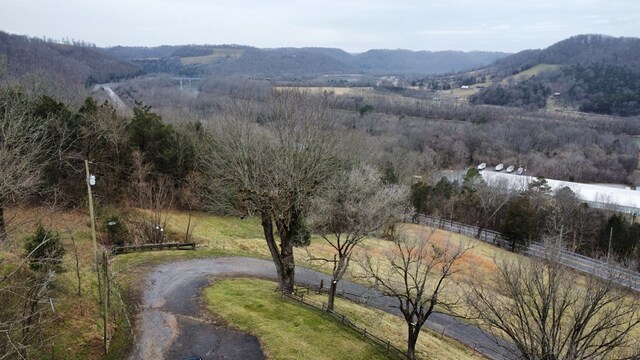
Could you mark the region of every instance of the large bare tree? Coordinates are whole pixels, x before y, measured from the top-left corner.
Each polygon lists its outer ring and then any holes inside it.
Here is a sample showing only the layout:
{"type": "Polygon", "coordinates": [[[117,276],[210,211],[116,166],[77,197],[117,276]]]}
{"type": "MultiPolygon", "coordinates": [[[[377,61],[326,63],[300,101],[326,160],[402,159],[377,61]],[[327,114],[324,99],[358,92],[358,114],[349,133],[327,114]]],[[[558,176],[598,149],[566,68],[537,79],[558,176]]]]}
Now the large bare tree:
{"type": "Polygon", "coordinates": [[[634,332],[640,322],[640,304],[636,296],[617,285],[613,273],[607,281],[588,276],[583,281],[575,274],[551,259],[544,260],[519,257],[496,260],[497,272],[494,283],[479,281],[473,282],[468,297],[469,310],[479,318],[479,323],[498,336],[504,336],[516,346],[507,348],[515,357],[531,360],[593,359],[638,358],[640,348],[634,332]]]}
{"type": "Polygon", "coordinates": [[[43,148],[46,142],[44,126],[41,121],[36,121],[33,116],[33,104],[30,98],[19,90],[10,88],[2,88],[0,92],[0,242],[6,237],[6,227],[4,217],[4,208],[8,203],[20,200],[35,192],[42,179],[43,161],[43,148]]]}
{"type": "Polygon", "coordinates": [[[319,195],[313,199],[309,225],[336,251],[332,258],[311,256],[311,259],[331,263],[333,267],[327,309],[333,311],[337,283],[341,280],[348,268],[354,250],[366,236],[392,225],[401,220],[407,212],[408,204],[408,190],[405,186],[391,185],[385,185],[381,179],[381,174],[370,166],[362,165],[349,171],[345,171],[338,174],[324,187],[319,195]]]}
{"type": "Polygon", "coordinates": [[[373,280],[376,287],[386,295],[397,299],[399,308],[405,319],[408,328],[407,349],[407,355],[409,359],[415,359],[415,346],[422,327],[432,313],[436,310],[436,306],[453,312],[458,304],[458,300],[456,296],[447,297],[442,294],[445,288],[449,287],[452,281],[452,276],[462,270],[463,265],[461,260],[468,248],[460,244],[454,244],[450,241],[446,241],[444,246],[440,246],[433,240],[434,229],[413,238],[404,237],[394,240],[394,247],[381,260],[368,254],[362,261],[362,265],[369,278],[373,280]]]}
{"type": "Polygon", "coordinates": [[[202,165],[210,188],[210,203],[225,204],[228,210],[259,215],[267,244],[276,267],[281,291],[292,292],[294,283],[295,267],[293,247],[307,239],[304,218],[309,199],[314,195],[319,186],[332,176],[341,166],[340,158],[344,155],[339,145],[340,137],[331,118],[325,97],[311,96],[299,92],[283,91],[271,93],[264,103],[257,104],[247,101],[237,100],[225,115],[210,124],[210,147],[203,157],[202,165]]]}

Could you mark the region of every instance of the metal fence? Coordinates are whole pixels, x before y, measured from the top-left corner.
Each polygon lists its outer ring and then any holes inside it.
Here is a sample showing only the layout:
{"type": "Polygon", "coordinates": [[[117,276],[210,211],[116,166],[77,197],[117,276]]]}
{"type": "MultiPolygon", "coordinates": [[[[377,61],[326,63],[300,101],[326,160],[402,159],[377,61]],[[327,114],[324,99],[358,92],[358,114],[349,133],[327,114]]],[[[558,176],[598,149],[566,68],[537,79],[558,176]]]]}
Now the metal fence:
{"type": "MultiPolygon", "coordinates": [[[[592,258],[566,250],[549,247],[539,242],[531,242],[528,247],[518,247],[517,250],[529,256],[541,258],[550,259],[570,268],[596,276],[606,280],[611,280],[619,284],[640,292],[640,273],[632,269],[626,268],[607,261],[592,258]]],[[[475,226],[461,223],[441,218],[430,216],[421,215],[411,218],[412,222],[429,226],[476,238],[503,248],[511,248],[511,242],[500,233],[496,231],[484,229],[478,233],[479,228],[475,226]]]]}

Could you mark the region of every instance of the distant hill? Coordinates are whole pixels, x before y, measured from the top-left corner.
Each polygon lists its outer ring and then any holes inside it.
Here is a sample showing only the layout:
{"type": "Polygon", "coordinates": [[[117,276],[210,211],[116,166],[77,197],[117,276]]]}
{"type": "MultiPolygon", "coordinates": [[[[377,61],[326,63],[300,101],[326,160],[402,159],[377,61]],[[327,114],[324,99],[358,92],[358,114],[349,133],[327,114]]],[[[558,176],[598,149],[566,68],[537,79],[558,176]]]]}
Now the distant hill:
{"type": "Polygon", "coordinates": [[[62,79],[70,83],[88,85],[113,81],[138,75],[144,72],[141,67],[130,62],[121,60],[95,47],[67,45],[55,43],[29,37],[9,34],[0,31],[0,56],[5,64],[8,75],[14,77],[19,77],[28,73],[48,74],[57,79],[62,79]]]}
{"type": "Polygon", "coordinates": [[[492,84],[471,98],[472,102],[487,104],[539,108],[548,106],[548,99],[553,98],[554,105],[589,112],[627,116],[640,115],[640,38],[619,38],[602,35],[578,35],[559,42],[545,49],[537,50],[526,50],[499,60],[473,75],[490,79],[492,84]]]}
{"type": "Polygon", "coordinates": [[[356,65],[360,70],[377,74],[387,74],[391,73],[398,74],[441,74],[462,71],[468,69],[474,69],[482,67],[508,55],[507,53],[491,52],[480,52],[476,51],[472,52],[448,51],[433,52],[427,51],[389,50],[371,50],[354,56],[354,61],[356,65]]]}
{"type": "Polygon", "coordinates": [[[378,75],[399,74],[441,74],[483,67],[508,54],[497,52],[459,52],[449,51],[437,52],[398,50],[372,50],[359,54],[350,54],[340,49],[328,48],[287,48],[265,49],[236,45],[187,45],[185,46],[163,46],[155,48],[137,47],[116,47],[104,49],[109,53],[122,59],[131,60],[142,67],[149,73],[162,72],[188,76],[204,76],[213,74],[279,76],[309,76],[325,74],[357,73],[378,75]]]}

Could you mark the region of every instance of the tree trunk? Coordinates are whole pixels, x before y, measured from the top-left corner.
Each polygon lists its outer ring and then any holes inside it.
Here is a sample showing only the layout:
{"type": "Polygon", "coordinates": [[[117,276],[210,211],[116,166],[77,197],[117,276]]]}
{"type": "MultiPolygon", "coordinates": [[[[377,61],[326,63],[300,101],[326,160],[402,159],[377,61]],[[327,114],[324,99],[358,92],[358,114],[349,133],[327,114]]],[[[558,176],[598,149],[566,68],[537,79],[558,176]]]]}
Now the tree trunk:
{"type": "Polygon", "coordinates": [[[327,312],[328,311],[333,311],[334,307],[334,301],[336,293],[337,287],[337,280],[333,279],[331,282],[329,291],[328,296],[327,312]]]}
{"type": "Polygon", "coordinates": [[[0,242],[4,241],[6,237],[6,232],[4,218],[4,205],[0,200],[0,242]]]}
{"type": "Polygon", "coordinates": [[[267,210],[266,211],[261,212],[261,221],[266,241],[276,268],[280,292],[281,291],[289,294],[293,292],[294,285],[295,267],[293,252],[293,246],[285,231],[279,231],[281,239],[280,248],[279,252],[273,233],[273,223],[270,215],[267,210]]]}
{"type": "Polygon", "coordinates": [[[293,293],[294,288],[295,268],[295,264],[293,250],[293,245],[291,240],[288,236],[287,238],[281,238],[280,249],[281,247],[280,257],[282,268],[281,290],[285,293],[289,294],[293,293]]]}
{"type": "Polygon", "coordinates": [[[269,249],[274,263],[276,267],[277,277],[279,282],[279,286],[281,289],[283,284],[282,279],[282,267],[279,256],[277,247],[273,233],[273,226],[271,218],[269,213],[264,210],[261,214],[261,224],[263,228],[264,235],[269,249]]]}
{"type": "Polygon", "coordinates": [[[408,359],[413,360],[415,360],[415,348],[420,328],[412,324],[408,324],[408,342],[407,355],[408,359]]]}

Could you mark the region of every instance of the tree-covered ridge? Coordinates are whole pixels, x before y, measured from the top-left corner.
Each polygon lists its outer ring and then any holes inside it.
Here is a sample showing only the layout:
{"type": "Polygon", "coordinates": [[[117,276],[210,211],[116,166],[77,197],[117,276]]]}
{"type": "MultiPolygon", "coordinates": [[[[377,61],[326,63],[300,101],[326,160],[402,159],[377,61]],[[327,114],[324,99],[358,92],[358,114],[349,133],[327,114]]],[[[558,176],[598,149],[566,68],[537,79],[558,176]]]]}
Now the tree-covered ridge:
{"type": "Polygon", "coordinates": [[[493,84],[472,98],[472,103],[534,108],[546,107],[548,97],[554,93],[560,105],[586,112],[624,116],[634,116],[640,114],[640,39],[632,38],[617,38],[600,35],[580,35],[562,41],[542,50],[527,50],[498,61],[490,67],[485,69],[483,73],[491,73],[493,84]],[[515,81],[511,76],[527,70],[539,64],[549,64],[560,65],[529,77],[521,81],[515,81]]]}
{"type": "Polygon", "coordinates": [[[34,38],[10,34],[0,31],[0,56],[5,63],[7,73],[13,77],[17,77],[32,73],[45,74],[54,78],[59,78],[69,83],[87,85],[110,82],[139,75],[143,72],[140,67],[127,61],[120,60],[89,44],[78,42],[74,44],[61,44],[34,38]]]}

